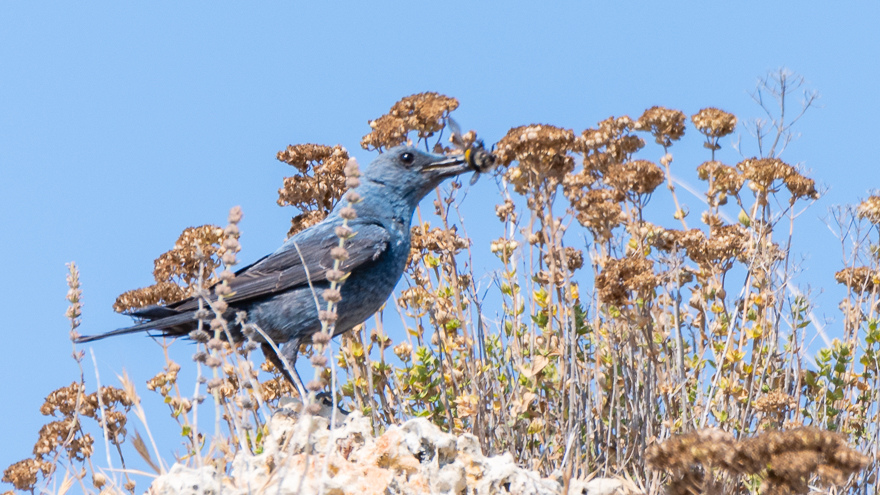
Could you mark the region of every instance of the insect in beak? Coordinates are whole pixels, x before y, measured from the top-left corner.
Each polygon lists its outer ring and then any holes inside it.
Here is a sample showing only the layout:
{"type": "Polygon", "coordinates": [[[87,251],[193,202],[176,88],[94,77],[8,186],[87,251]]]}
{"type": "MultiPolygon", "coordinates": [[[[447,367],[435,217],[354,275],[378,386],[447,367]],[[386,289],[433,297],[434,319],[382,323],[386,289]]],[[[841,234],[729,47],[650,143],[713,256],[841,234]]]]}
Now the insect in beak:
{"type": "Polygon", "coordinates": [[[450,142],[459,150],[464,154],[465,160],[470,168],[475,171],[471,179],[470,184],[472,185],[476,183],[481,174],[491,172],[495,167],[495,156],[491,152],[486,150],[482,140],[476,140],[471,145],[466,145],[457,122],[450,117],[447,117],[447,124],[451,130],[450,142]]]}

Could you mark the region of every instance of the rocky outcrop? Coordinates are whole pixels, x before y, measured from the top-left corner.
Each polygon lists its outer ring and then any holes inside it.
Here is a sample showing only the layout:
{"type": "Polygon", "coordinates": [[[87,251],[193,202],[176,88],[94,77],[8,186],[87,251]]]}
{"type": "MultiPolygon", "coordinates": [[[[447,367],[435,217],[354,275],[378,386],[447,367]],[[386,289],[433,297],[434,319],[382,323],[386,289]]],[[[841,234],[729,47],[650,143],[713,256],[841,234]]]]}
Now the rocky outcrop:
{"type": "MultiPolygon", "coordinates": [[[[208,463],[200,467],[189,467],[178,464],[153,482],[148,493],[190,495],[298,494],[355,495],[388,494],[558,495],[563,489],[560,479],[543,478],[535,472],[518,467],[510,454],[488,457],[482,454],[477,438],[469,434],[458,436],[446,433],[425,419],[413,419],[374,438],[368,419],[356,412],[351,414],[339,429],[329,430],[327,419],[317,416],[295,419],[277,413],[268,424],[268,436],[263,440],[262,453],[256,454],[242,451],[235,455],[229,474],[208,463]]],[[[595,479],[590,481],[571,480],[568,494],[587,495],[634,494],[621,480],[595,479]]]]}

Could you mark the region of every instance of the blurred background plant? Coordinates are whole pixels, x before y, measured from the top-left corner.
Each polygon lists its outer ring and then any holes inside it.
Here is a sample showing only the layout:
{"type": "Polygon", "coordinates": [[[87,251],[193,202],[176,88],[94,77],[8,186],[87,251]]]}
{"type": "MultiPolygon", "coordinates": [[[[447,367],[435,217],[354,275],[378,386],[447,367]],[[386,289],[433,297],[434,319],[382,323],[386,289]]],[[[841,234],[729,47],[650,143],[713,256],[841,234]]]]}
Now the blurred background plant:
{"type": "MultiPolygon", "coordinates": [[[[815,354],[807,348],[823,331],[811,313],[810,296],[796,288],[793,241],[797,217],[820,195],[812,179],[780,157],[792,138],[792,126],[817,98],[812,92],[795,111],[787,100],[804,80],[784,70],[762,78],[754,95],[767,116],[748,125],[760,155],[739,157],[737,164],[720,162],[721,140],[737,131],[738,117],[717,108],[703,108],[692,115],[659,106],[648,109],[639,118],[611,117],[580,132],[541,123],[514,127],[496,143],[499,235],[487,246],[471,243],[459,210],[466,188],[457,180],[438,190],[429,208],[425,203],[414,218],[412,251],[402,288],[376,317],[341,337],[333,360],[311,358],[328,393],[371,418],[376,432],[415,416],[426,417],[449,432],[475,434],[487,455],[510,452],[519,463],[547,475],[626,477],[651,494],[666,486],[674,493],[802,493],[815,483],[836,483],[846,489],[876,490],[878,472],[880,315],[880,196],[836,210],[832,219],[849,261],[835,278],[849,290],[841,303],[843,335],[815,354]],[[704,209],[695,221],[676,193],[673,147],[690,128],[703,136],[707,159],[695,168],[705,184],[704,209]],[[671,212],[650,208],[652,197],[664,184],[675,206],[671,212]],[[497,260],[494,266],[475,266],[473,254],[487,249],[497,260]]],[[[169,360],[147,387],[163,397],[189,446],[178,462],[228,464],[239,449],[259,453],[267,419],[283,397],[297,394],[271,365],[252,361],[253,342],[231,344],[222,338],[229,325],[218,316],[225,307],[205,307],[204,321],[213,333],[194,336],[199,379],[191,395],[176,382],[180,364],[169,360]],[[208,392],[213,397],[215,425],[212,437],[199,427],[198,407],[208,392]]],[[[66,467],[63,483],[90,481],[99,492],[105,485],[135,490],[130,479],[120,480],[91,465],[92,437],[81,429],[78,417],[96,418],[106,440],[115,445],[125,437],[125,411],[138,411],[135,387],[125,378],[122,389],[105,388],[86,396],[84,379],[50,395],[43,412],[65,416],[47,426],[31,458],[7,468],[3,478],[22,491],[48,485],[58,465],[66,467]]],[[[238,249],[240,211],[231,213],[229,226],[186,229],[173,249],[156,260],[156,285],[121,295],[116,310],[175,300],[224,284],[238,249]]],[[[288,236],[320,221],[344,197],[348,154],[342,146],[290,145],[277,156],[296,170],[279,191],[278,205],[297,207],[288,236]]],[[[458,100],[435,93],[423,93],[400,99],[387,114],[373,120],[360,145],[377,152],[404,143],[450,153],[446,123],[458,100]]],[[[166,469],[137,435],[135,448],[157,472],[166,469]]],[[[71,329],[76,330],[78,287],[71,268],[71,329]]],[[[463,137],[468,144],[477,140],[473,130],[463,137]]]]}

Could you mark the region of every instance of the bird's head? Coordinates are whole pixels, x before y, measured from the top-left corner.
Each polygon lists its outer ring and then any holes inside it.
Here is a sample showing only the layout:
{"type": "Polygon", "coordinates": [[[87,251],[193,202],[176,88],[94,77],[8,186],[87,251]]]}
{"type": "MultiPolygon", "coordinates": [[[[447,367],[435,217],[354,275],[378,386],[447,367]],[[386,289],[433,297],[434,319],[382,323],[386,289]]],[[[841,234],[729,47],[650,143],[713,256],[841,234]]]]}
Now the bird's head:
{"type": "Polygon", "coordinates": [[[414,207],[424,197],[445,179],[471,170],[463,154],[447,156],[424,152],[412,147],[398,146],[388,150],[373,161],[362,174],[366,184],[381,190],[380,195],[390,200],[396,199],[414,207]]]}

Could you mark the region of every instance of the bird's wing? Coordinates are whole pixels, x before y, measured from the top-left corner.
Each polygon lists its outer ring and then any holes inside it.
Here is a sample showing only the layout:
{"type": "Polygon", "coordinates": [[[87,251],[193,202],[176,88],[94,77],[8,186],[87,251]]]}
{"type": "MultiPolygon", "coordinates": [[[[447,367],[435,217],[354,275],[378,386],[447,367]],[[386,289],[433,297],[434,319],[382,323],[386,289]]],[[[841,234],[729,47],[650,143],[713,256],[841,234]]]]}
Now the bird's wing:
{"type": "MultiPolygon", "coordinates": [[[[339,240],[330,225],[326,227],[304,232],[289,242],[285,249],[276,252],[237,272],[236,277],[228,283],[233,293],[224,300],[230,303],[246,301],[280,293],[295,287],[327,281],[327,271],[333,268],[334,262],[330,251],[339,245],[339,240]]],[[[340,271],[349,273],[378,259],[389,247],[390,233],[380,224],[359,219],[351,224],[354,235],[343,244],[349,257],[341,263],[340,271]]],[[[176,311],[185,310],[198,305],[195,299],[173,307],[176,311]]]]}

